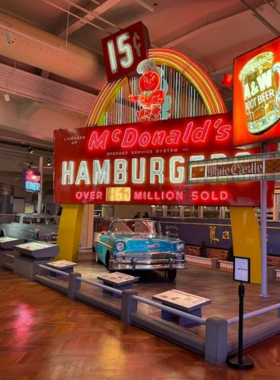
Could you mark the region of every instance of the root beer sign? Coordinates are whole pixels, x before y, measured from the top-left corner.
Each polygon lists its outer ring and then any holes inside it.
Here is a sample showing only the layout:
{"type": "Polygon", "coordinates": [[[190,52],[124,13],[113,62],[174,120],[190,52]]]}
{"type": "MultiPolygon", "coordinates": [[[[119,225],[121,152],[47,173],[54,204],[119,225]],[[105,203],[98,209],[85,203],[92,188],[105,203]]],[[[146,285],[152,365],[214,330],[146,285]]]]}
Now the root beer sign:
{"type": "Polygon", "coordinates": [[[280,41],[279,37],[243,55],[236,58],[234,64],[234,111],[233,115],[234,133],[234,146],[251,146],[267,142],[273,142],[280,141],[280,41]]]}
{"type": "Polygon", "coordinates": [[[188,186],[187,181],[187,162],[197,160],[239,155],[241,151],[232,147],[232,125],[231,114],[223,114],[204,117],[187,118],[101,127],[92,127],[55,131],[54,137],[55,159],[55,203],[110,203],[153,204],[157,203],[195,205],[201,204],[214,205],[259,205],[260,191],[252,183],[236,184],[202,185],[188,186]]]}

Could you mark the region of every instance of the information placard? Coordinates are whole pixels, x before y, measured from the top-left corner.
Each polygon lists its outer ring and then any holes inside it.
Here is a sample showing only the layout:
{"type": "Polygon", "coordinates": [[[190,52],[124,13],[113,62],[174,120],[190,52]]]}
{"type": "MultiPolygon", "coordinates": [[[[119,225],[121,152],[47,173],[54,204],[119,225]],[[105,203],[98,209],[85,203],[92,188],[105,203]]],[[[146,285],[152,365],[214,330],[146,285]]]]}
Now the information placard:
{"type": "Polygon", "coordinates": [[[207,304],[211,303],[211,300],[198,296],[188,293],[187,293],[174,289],[167,291],[153,296],[153,299],[183,307],[188,309],[192,309],[194,307],[207,305],[207,304]]]}
{"type": "Polygon", "coordinates": [[[250,258],[240,257],[234,257],[234,262],[233,279],[236,281],[238,281],[250,283],[250,258]]]}

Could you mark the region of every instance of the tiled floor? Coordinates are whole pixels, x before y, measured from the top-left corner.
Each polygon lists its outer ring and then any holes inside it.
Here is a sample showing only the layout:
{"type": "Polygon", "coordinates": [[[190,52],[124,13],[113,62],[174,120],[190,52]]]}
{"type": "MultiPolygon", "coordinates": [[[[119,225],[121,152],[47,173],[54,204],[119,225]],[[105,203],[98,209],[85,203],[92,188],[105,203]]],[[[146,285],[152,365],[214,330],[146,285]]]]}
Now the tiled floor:
{"type": "MultiPolygon", "coordinates": [[[[163,340],[135,327],[123,324],[116,318],[110,316],[77,301],[70,300],[65,296],[43,286],[14,275],[10,270],[0,269],[0,284],[1,288],[0,305],[0,380],[176,380],[279,380],[280,366],[280,336],[274,337],[245,351],[246,355],[253,358],[255,362],[255,368],[246,372],[230,369],[227,365],[215,366],[205,362],[202,357],[163,340]]],[[[167,288],[166,282],[156,279],[154,283],[148,282],[150,288],[161,283],[167,288]]],[[[187,273],[199,273],[198,269],[187,273]]],[[[140,287],[146,284],[141,282],[140,287]]]]}

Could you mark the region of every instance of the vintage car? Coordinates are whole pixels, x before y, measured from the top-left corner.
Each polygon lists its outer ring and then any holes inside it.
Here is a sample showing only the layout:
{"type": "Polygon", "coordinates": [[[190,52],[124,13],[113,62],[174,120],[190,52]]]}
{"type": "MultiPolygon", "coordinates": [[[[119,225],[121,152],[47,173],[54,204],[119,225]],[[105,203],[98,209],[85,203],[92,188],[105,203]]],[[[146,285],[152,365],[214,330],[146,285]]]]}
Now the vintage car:
{"type": "Polygon", "coordinates": [[[56,243],[57,238],[58,226],[55,219],[51,215],[47,214],[33,214],[24,213],[16,215],[11,223],[3,224],[0,225],[0,236],[4,236],[18,238],[22,238],[28,241],[36,240],[39,241],[43,241],[51,243],[56,243]]]}
{"type": "Polygon", "coordinates": [[[158,222],[147,219],[127,219],[123,220],[119,219],[112,222],[107,232],[102,232],[98,241],[95,242],[95,250],[97,255],[98,261],[106,265],[109,270],[163,270],[167,271],[169,280],[176,279],[177,269],[185,269],[185,243],[181,240],[162,235],[160,225],[158,222]]]}

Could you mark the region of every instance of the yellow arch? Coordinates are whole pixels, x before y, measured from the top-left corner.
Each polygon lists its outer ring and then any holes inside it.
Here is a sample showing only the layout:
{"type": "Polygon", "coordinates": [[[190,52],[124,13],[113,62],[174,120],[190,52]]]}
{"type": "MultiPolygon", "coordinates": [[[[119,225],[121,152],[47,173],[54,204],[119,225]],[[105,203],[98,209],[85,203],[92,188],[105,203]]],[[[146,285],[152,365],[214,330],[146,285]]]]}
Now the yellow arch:
{"type": "MultiPolygon", "coordinates": [[[[149,49],[148,57],[154,60],[157,65],[165,65],[174,68],[187,78],[193,85],[201,96],[209,114],[219,114],[227,112],[224,102],[218,90],[206,72],[191,59],[180,53],[170,49],[160,49],[149,49]]],[[[254,211],[253,207],[241,207],[237,208],[230,208],[233,241],[235,255],[251,257],[251,270],[252,282],[260,282],[260,259],[261,255],[259,229],[257,220],[254,211]],[[250,236],[250,239],[244,239],[244,236],[250,236]]],[[[60,253],[57,258],[78,261],[78,251],[82,221],[83,205],[65,205],[60,222],[58,237],[58,243],[60,246],[60,253]]],[[[102,125],[104,115],[106,114],[118,93],[119,89],[124,85],[128,79],[124,78],[115,82],[106,84],[100,92],[87,119],[86,126],[94,126],[102,125]]]]}
{"type": "MultiPolygon", "coordinates": [[[[148,55],[149,58],[154,60],[157,65],[165,65],[174,68],[187,78],[193,85],[199,93],[203,100],[209,114],[218,114],[227,112],[227,110],[223,100],[219,92],[211,79],[205,71],[189,58],[180,53],[170,49],[150,49],[148,55]]],[[[108,110],[119,90],[125,83],[128,79],[124,78],[112,83],[108,83],[103,87],[98,96],[89,115],[86,126],[102,125],[102,118],[108,110]]]]}

